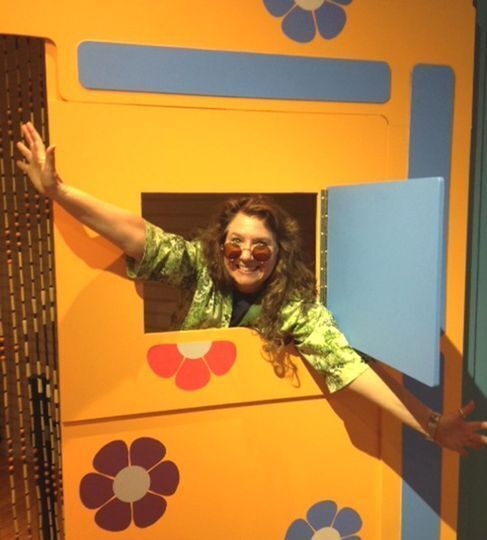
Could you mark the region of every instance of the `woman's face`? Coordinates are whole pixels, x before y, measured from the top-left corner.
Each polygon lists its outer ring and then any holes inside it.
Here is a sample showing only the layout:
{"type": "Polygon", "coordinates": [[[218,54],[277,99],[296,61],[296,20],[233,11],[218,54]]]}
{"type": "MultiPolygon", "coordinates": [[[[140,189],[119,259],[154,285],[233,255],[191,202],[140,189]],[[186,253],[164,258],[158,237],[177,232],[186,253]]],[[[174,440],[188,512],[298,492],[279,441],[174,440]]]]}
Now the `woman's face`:
{"type": "Polygon", "coordinates": [[[262,220],[254,216],[238,213],[228,225],[225,243],[231,243],[237,245],[241,248],[241,255],[235,259],[224,256],[224,264],[236,288],[243,293],[253,293],[258,291],[262,288],[274,269],[277,261],[278,253],[278,247],[274,235],[267,227],[262,220]],[[268,246],[271,252],[269,260],[264,261],[257,260],[251,252],[254,247],[260,247],[264,244],[268,246]]]}

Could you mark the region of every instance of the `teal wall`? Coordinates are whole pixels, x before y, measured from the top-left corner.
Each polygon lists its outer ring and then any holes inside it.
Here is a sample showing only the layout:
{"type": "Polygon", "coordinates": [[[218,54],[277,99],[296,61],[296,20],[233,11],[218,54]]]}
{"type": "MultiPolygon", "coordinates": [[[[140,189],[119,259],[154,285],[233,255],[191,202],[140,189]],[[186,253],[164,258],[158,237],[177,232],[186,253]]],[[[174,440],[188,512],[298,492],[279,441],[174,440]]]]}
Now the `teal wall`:
{"type": "MultiPolygon", "coordinates": [[[[474,96],[471,179],[469,219],[469,244],[466,313],[465,360],[463,392],[463,403],[474,398],[476,405],[475,419],[487,418],[487,215],[487,39],[487,3],[483,0],[478,0],[476,4],[477,10],[475,92],[474,96]]],[[[458,540],[482,540],[487,538],[487,450],[473,453],[462,461],[461,468],[459,507],[458,540]]]]}

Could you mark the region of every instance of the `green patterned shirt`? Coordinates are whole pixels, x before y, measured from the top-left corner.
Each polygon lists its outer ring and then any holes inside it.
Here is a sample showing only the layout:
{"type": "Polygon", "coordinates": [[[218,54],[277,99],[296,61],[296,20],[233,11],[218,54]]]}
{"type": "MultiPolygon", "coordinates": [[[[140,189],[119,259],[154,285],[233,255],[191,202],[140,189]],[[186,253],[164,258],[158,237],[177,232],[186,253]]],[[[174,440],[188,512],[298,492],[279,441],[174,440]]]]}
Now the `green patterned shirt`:
{"type": "MultiPolygon", "coordinates": [[[[196,241],[188,241],[178,235],[166,232],[146,221],[146,239],[143,257],[137,266],[132,259],[127,258],[127,272],[129,277],[138,279],[162,281],[182,289],[194,291],[188,312],[180,328],[186,330],[212,328],[224,328],[229,326],[232,309],[232,299],[230,294],[225,294],[217,289],[209,274],[200,242],[196,241]]],[[[325,375],[328,389],[332,392],[339,390],[351,382],[369,367],[356,352],[349,346],[344,336],[338,329],[330,312],[318,301],[305,305],[298,301],[292,301],[282,306],[280,315],[283,322],[281,329],[285,334],[291,336],[298,351],[315,369],[325,375]]],[[[249,325],[259,331],[258,325],[250,323],[249,325]]]]}

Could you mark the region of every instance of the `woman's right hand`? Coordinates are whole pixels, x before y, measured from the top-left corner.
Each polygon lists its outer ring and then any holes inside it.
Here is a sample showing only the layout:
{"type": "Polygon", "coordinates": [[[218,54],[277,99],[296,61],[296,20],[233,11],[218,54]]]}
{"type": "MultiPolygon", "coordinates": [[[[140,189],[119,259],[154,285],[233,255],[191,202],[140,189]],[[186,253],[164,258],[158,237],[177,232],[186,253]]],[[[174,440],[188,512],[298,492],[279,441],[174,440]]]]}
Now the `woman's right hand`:
{"type": "Polygon", "coordinates": [[[20,170],[27,175],[38,192],[53,199],[56,195],[62,182],[57,173],[55,167],[55,149],[52,145],[46,149],[43,141],[31,122],[21,125],[21,132],[26,143],[19,141],[17,147],[23,156],[24,160],[17,160],[16,163],[20,170]]]}
{"type": "Polygon", "coordinates": [[[40,136],[32,124],[28,122],[21,127],[25,142],[18,142],[17,146],[25,160],[17,161],[17,166],[27,175],[38,192],[53,199],[66,211],[83,224],[87,226],[120,248],[128,255],[139,261],[144,253],[145,239],[145,223],[142,217],[105,202],[69,185],[63,183],[55,170],[54,147],[46,148],[40,136]]]}

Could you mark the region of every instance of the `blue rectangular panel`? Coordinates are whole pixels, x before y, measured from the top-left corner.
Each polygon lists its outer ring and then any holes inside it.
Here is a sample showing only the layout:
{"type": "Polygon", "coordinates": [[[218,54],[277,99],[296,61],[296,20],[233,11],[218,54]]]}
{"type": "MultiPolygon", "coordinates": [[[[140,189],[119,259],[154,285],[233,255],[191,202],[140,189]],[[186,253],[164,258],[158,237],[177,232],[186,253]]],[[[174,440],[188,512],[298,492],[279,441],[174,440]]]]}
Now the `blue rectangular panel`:
{"type": "Polygon", "coordinates": [[[233,97],[353,102],[384,103],[390,98],[390,68],[385,62],[332,59],[223,51],[213,51],[182,48],[89,42],[82,42],[78,49],[79,80],[84,87],[91,89],[233,97]]]}
{"type": "Polygon", "coordinates": [[[353,347],[429,385],[436,385],[439,381],[439,346],[441,315],[444,214],[444,180],[440,178],[425,178],[406,181],[328,188],[328,209],[327,302],[339,325],[353,347]]]}

